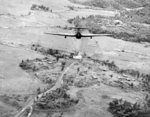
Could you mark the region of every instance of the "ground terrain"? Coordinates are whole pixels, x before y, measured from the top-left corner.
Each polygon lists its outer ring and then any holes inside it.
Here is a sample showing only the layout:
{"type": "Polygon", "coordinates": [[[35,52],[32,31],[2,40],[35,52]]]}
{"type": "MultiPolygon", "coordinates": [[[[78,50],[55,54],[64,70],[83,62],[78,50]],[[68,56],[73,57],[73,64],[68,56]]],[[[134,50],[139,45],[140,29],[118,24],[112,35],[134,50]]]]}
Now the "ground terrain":
{"type": "MultiPolygon", "coordinates": [[[[116,98],[118,99],[122,98],[132,103],[137,102],[141,104],[148,92],[143,90],[141,85],[143,77],[138,78],[129,74],[123,75],[109,68],[109,66],[95,62],[90,58],[95,58],[104,61],[108,60],[115,63],[120,69],[129,69],[138,70],[140,73],[149,74],[150,64],[150,52],[149,43],[137,43],[123,40],[117,37],[114,38],[105,36],[101,37],[96,37],[92,39],[86,38],[82,38],[82,40],[77,40],[74,38],[66,38],[49,35],[45,35],[44,32],[60,32],[73,33],[73,30],[67,30],[66,26],[75,26],[67,21],[77,16],[82,17],[87,17],[91,15],[100,15],[106,17],[112,17],[121,13],[120,11],[112,9],[107,10],[107,8],[104,9],[95,7],[93,8],[88,7],[81,4],[75,4],[67,0],[56,1],[38,0],[28,0],[24,1],[16,0],[8,1],[10,0],[0,0],[0,115],[3,117],[10,117],[25,116],[25,112],[20,114],[22,109],[30,107],[33,103],[37,94],[37,90],[39,87],[42,92],[51,90],[52,86],[54,91],[61,84],[67,84],[69,88],[66,93],[70,95],[70,100],[75,98],[79,99],[79,103],[73,105],[70,109],[47,111],[33,109],[32,117],[99,117],[113,117],[113,115],[107,111],[108,105],[109,102],[116,98]],[[82,61],[78,61],[70,59],[61,58],[57,63],[54,56],[43,54],[42,52],[34,50],[33,44],[36,44],[45,49],[49,48],[58,49],[62,51],[72,52],[77,51],[85,52],[87,55],[82,61]],[[43,5],[49,8],[52,12],[48,11],[48,12],[41,10],[31,10],[32,4],[43,5]],[[30,66],[28,70],[23,69],[19,66],[23,59],[30,66]],[[61,62],[65,60],[67,64],[65,68],[66,71],[61,71],[61,62]],[[34,66],[40,70],[33,71],[34,66]],[[80,67],[80,72],[77,74],[77,68],[80,67]],[[40,62],[36,61],[36,57],[41,60],[40,62]],[[135,87],[130,87],[132,82],[135,87]],[[48,57],[48,60],[43,58],[48,57]],[[62,74],[65,72],[66,75],[62,74]],[[73,80],[73,85],[71,80],[73,80]]],[[[142,22],[136,21],[140,27],[144,27],[143,30],[149,30],[150,26],[142,22]]],[[[135,4],[139,7],[144,7],[140,4],[135,4]]],[[[45,94],[39,94],[41,97],[45,94]]],[[[119,27],[123,27],[121,23],[119,27]]],[[[82,32],[86,34],[90,32],[82,32]]],[[[61,98],[60,100],[57,102],[61,102],[61,98]]]]}

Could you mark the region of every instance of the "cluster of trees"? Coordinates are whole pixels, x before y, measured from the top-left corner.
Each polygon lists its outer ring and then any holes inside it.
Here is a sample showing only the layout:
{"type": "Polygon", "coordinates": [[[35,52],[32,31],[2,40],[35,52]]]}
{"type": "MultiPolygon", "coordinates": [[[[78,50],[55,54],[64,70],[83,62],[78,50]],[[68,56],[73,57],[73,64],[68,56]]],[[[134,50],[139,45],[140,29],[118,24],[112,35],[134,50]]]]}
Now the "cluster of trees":
{"type": "Polygon", "coordinates": [[[150,92],[150,75],[148,74],[141,74],[141,75],[143,79],[143,88],[148,91],[150,92]]]}
{"type": "Polygon", "coordinates": [[[74,81],[74,79],[75,77],[70,76],[72,77],[68,76],[64,78],[63,79],[64,83],[69,86],[73,86],[73,85],[80,88],[87,87],[91,86],[92,82],[87,82],[86,79],[81,79],[78,81],[74,81]]]}
{"type": "Polygon", "coordinates": [[[37,45],[33,44],[31,48],[31,49],[41,53],[44,55],[52,55],[54,57],[58,57],[59,55],[59,58],[68,58],[66,57],[70,58],[73,58],[74,53],[73,55],[73,53],[69,53],[68,51],[68,53],[57,49],[47,48],[45,48],[38,44],[37,45]]]}
{"type": "Polygon", "coordinates": [[[69,0],[72,2],[85,5],[97,7],[103,8],[112,9],[122,10],[126,8],[136,8],[144,6],[149,4],[150,2],[147,0],[142,0],[142,2],[139,0],[124,0],[126,1],[118,0],[110,0],[112,1],[108,0],[89,0],[85,1],[73,0],[69,0]]]}
{"type": "Polygon", "coordinates": [[[81,24],[81,20],[79,16],[74,17],[76,18],[72,18],[67,20],[70,24],[74,24],[76,28],[77,27],[81,27],[80,22],[81,24]]]}
{"type": "Polygon", "coordinates": [[[150,92],[150,74],[140,73],[141,72],[136,70],[130,69],[121,69],[113,62],[115,61],[110,62],[109,60],[100,60],[93,58],[95,59],[91,58],[89,59],[94,60],[92,61],[96,62],[102,65],[102,66],[106,66],[111,70],[117,73],[122,75],[125,74],[130,75],[137,78],[142,78],[142,85],[143,89],[150,92]]]}
{"type": "Polygon", "coordinates": [[[49,11],[49,7],[45,7],[44,5],[38,5],[34,4],[31,6],[31,10],[38,10],[49,11]]]}
{"type": "Polygon", "coordinates": [[[65,74],[65,78],[64,76],[63,81],[66,85],[71,86],[72,86],[74,82],[74,78],[76,77],[72,76],[66,76],[65,74]]]}
{"type": "Polygon", "coordinates": [[[127,74],[138,78],[143,76],[145,74],[140,74],[140,72],[136,70],[130,69],[125,69],[127,70],[121,69],[116,65],[114,61],[110,62],[109,60],[93,60],[101,64],[102,65],[106,66],[111,70],[116,72],[120,74],[127,74]]]}
{"type": "Polygon", "coordinates": [[[114,61],[110,62],[109,60],[93,60],[101,64],[102,65],[106,66],[111,70],[117,72],[119,74],[126,74],[130,75],[134,77],[137,77],[138,78],[143,76],[143,74],[140,74],[140,72],[136,70],[130,69],[121,69],[116,65],[114,61]]]}
{"type": "Polygon", "coordinates": [[[116,71],[117,73],[122,74],[126,74],[130,75],[134,77],[138,77],[137,78],[141,77],[141,75],[139,71],[131,69],[120,69],[116,71]]]}
{"type": "MultiPolygon", "coordinates": [[[[75,25],[77,27],[85,27],[89,28],[89,32],[93,33],[94,34],[101,34],[105,33],[112,34],[114,38],[122,39],[122,40],[134,42],[150,42],[149,31],[148,29],[143,27],[141,29],[141,26],[136,24],[137,23],[133,24],[131,23],[130,18],[127,17],[122,15],[117,17],[105,17],[97,15],[96,16],[92,15],[91,15],[87,17],[81,17],[81,18],[78,16],[74,18],[70,19],[68,19],[68,22],[75,25]],[[115,20],[120,20],[125,23],[123,24],[129,24],[120,26],[122,25],[117,26],[115,22],[115,20]],[[133,25],[130,25],[131,24],[133,25]],[[132,27],[134,28],[131,28],[132,27]]],[[[144,18],[144,20],[146,20],[150,21],[148,18],[144,18]]],[[[148,17],[150,17],[149,15],[148,17]]],[[[132,15],[133,17],[133,14],[132,15]]],[[[143,20],[143,17],[142,18],[143,20]]]]}
{"type": "Polygon", "coordinates": [[[110,62],[109,60],[100,60],[102,61],[97,60],[99,61],[95,60],[98,62],[103,66],[103,65],[108,66],[109,69],[112,70],[118,70],[119,69],[116,65],[114,61],[110,62]]]}
{"type": "Polygon", "coordinates": [[[40,100],[35,103],[38,108],[43,109],[53,109],[51,110],[58,109],[65,109],[70,107],[78,103],[79,100],[77,99],[71,99],[70,95],[66,93],[66,91],[62,86],[61,88],[57,88],[57,89],[48,94],[46,94],[46,96],[41,97],[40,100]]]}
{"type": "Polygon", "coordinates": [[[139,106],[141,105],[136,103],[134,104],[133,104],[127,101],[123,101],[122,99],[117,99],[113,100],[113,101],[109,103],[109,107],[108,110],[116,117],[149,117],[150,115],[150,106],[147,105],[147,102],[143,107],[139,106]]]}
{"type": "Polygon", "coordinates": [[[150,24],[150,5],[147,5],[147,6],[141,9],[137,10],[127,11],[123,13],[121,13],[120,19],[126,18],[127,21],[127,19],[133,22],[137,22],[142,23],[150,24]]]}
{"type": "MultiPolygon", "coordinates": [[[[45,74],[45,75],[40,74],[36,73],[39,72],[39,71],[44,69],[45,70],[50,69],[48,68],[52,68],[48,66],[50,65],[48,64],[42,64],[43,62],[42,61],[46,62],[47,63],[51,61],[52,60],[50,60],[46,57],[42,59],[38,58],[37,58],[33,60],[29,60],[23,61],[23,59],[19,66],[24,70],[25,70],[30,73],[31,72],[44,83],[46,83],[51,84],[51,85],[55,83],[55,80],[51,79],[50,77],[45,74]]],[[[51,65],[52,66],[53,69],[53,65],[51,65]]]]}
{"type": "Polygon", "coordinates": [[[26,61],[22,60],[22,61],[19,65],[22,69],[27,70],[32,70],[34,72],[40,69],[38,68],[32,63],[33,62],[27,59],[26,61]]]}

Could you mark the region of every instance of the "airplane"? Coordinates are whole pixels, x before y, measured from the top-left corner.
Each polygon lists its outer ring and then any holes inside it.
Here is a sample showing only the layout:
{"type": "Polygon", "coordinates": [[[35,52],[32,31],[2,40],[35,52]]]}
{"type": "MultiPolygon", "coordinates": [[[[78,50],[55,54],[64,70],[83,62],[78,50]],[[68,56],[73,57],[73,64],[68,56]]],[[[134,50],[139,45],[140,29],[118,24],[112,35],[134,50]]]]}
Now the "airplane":
{"type": "Polygon", "coordinates": [[[70,27],[71,29],[75,29],[76,31],[76,33],[74,34],[69,34],[61,33],[57,33],[45,32],[45,34],[49,34],[53,35],[64,36],[65,38],[70,37],[76,37],[76,39],[81,39],[81,37],[90,37],[92,40],[92,37],[103,36],[109,36],[113,34],[83,34],[81,33],[81,29],[89,29],[87,28],[74,27],[70,27]]]}

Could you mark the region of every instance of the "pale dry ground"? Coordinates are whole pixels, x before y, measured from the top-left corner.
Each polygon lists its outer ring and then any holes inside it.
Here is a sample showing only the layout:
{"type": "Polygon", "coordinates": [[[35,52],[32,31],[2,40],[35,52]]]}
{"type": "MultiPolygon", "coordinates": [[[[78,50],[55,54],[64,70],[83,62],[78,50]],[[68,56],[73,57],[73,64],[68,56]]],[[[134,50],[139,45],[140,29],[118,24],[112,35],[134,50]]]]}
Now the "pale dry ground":
{"type": "Polygon", "coordinates": [[[1,52],[0,50],[0,79],[1,83],[0,92],[1,94],[5,94],[7,91],[7,94],[16,93],[21,93],[25,94],[32,93],[37,89],[35,88],[41,85],[41,83],[40,82],[33,78],[28,74],[21,69],[20,70],[18,62],[19,64],[23,59],[27,60],[26,59],[41,58],[42,56],[34,52],[25,50],[26,49],[15,48],[2,45],[0,47],[1,52]]]}
{"type": "MultiPolygon", "coordinates": [[[[27,49],[29,45],[36,43],[41,44],[46,47],[49,47],[71,51],[76,49],[82,51],[86,51],[90,53],[94,53],[98,49],[97,46],[94,46],[97,40],[100,49],[100,53],[103,55],[102,59],[107,59],[115,61],[119,67],[126,69],[127,68],[132,68],[139,69],[144,72],[148,72],[150,67],[150,61],[149,63],[150,53],[150,48],[144,48],[144,45],[135,43],[127,42],[121,40],[113,39],[110,37],[98,37],[91,40],[87,38],[83,38],[82,40],[77,40],[74,38],[66,38],[48,35],[46,35],[42,32],[49,32],[47,31],[57,32],[61,32],[72,33],[72,31],[62,30],[64,29],[55,28],[55,26],[72,26],[66,22],[68,18],[72,18],[78,15],[81,16],[87,16],[93,14],[113,16],[116,13],[112,11],[97,10],[83,9],[79,9],[76,7],[84,8],[84,6],[71,3],[66,0],[60,0],[62,1],[54,0],[28,0],[24,1],[18,0],[0,0],[0,42],[6,45],[1,45],[0,46],[0,95],[4,94],[15,93],[13,94],[35,93],[35,90],[39,87],[46,87],[39,80],[35,79],[28,74],[24,71],[19,68],[19,64],[22,59],[33,59],[37,57],[43,57],[43,56],[27,49]],[[40,11],[31,11],[30,8],[33,4],[44,5],[48,7],[53,10],[53,13],[40,11]],[[76,10],[74,11],[70,10],[67,6],[75,6],[76,10]],[[124,49],[127,53],[118,52],[117,50],[121,50],[124,49]],[[23,47],[17,46],[20,44],[24,45],[23,47]],[[31,13],[29,16],[29,12],[31,13]]],[[[135,101],[135,97],[143,97],[138,93],[125,93],[115,88],[109,88],[102,85],[100,89],[96,89],[96,91],[91,89],[86,90],[82,93],[85,95],[87,103],[91,103],[89,100],[95,99],[96,101],[100,100],[105,103],[101,104],[105,107],[109,100],[101,100],[101,95],[99,99],[99,95],[106,94],[110,95],[112,99],[113,98],[123,98],[133,102],[135,101]],[[116,94],[113,92],[119,92],[116,94]],[[92,93],[92,95],[88,95],[92,93]]],[[[93,106],[95,108],[92,101],[92,106],[88,107],[90,111],[87,112],[88,108],[81,109],[79,113],[69,114],[67,113],[65,117],[71,116],[76,117],[80,117],[81,114],[85,117],[100,117],[100,115],[104,117],[105,113],[101,112],[100,109],[96,110],[92,110],[93,106]]],[[[39,117],[44,117],[41,112],[41,114],[39,117]]],[[[5,105],[6,111],[8,105],[5,105]]],[[[1,102],[0,105],[4,105],[1,102]]]]}

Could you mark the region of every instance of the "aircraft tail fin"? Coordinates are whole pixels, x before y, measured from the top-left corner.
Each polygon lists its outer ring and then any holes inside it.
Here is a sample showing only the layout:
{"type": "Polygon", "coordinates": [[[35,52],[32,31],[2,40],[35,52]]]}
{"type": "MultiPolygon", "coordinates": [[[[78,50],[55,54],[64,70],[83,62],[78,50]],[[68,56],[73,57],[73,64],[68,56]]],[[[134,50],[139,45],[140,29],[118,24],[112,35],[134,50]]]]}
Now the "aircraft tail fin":
{"type": "Polygon", "coordinates": [[[86,28],[78,27],[69,27],[72,29],[88,29],[90,28],[86,28]]]}

